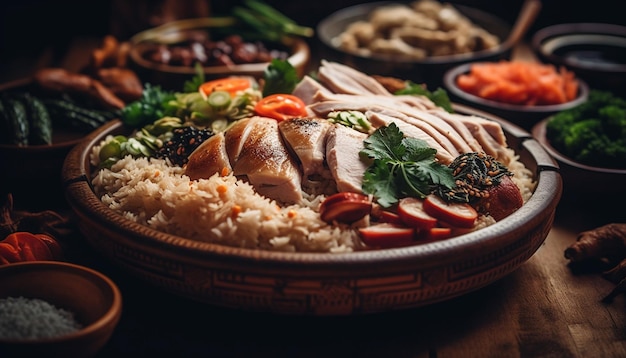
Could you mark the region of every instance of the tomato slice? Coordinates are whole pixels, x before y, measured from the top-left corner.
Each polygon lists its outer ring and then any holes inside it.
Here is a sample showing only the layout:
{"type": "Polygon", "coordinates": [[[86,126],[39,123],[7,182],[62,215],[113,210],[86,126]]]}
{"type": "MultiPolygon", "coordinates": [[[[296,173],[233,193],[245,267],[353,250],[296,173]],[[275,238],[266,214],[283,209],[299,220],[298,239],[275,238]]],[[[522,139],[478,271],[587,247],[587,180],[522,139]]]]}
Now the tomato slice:
{"type": "Polygon", "coordinates": [[[372,209],[372,204],[368,197],[361,194],[345,192],[341,192],[330,196],[321,203],[319,210],[321,219],[329,223],[335,221],[346,223],[352,223],[361,219],[370,213],[372,209]]]}
{"type": "Polygon", "coordinates": [[[478,216],[477,212],[473,207],[466,203],[447,203],[441,198],[433,194],[429,194],[425,199],[423,203],[423,208],[426,213],[436,218],[453,226],[463,228],[469,228],[473,227],[478,216]]]}
{"type": "Polygon", "coordinates": [[[413,244],[415,240],[415,229],[409,227],[387,223],[382,223],[359,229],[360,236],[364,243],[369,246],[381,248],[388,248],[405,246],[413,244]]]}
{"type": "Polygon", "coordinates": [[[299,97],[288,94],[273,94],[261,99],[255,106],[254,110],[257,115],[275,119],[279,121],[299,117],[304,117],[308,115],[305,104],[299,97]]]}
{"type": "Polygon", "coordinates": [[[250,80],[246,78],[240,77],[229,77],[227,78],[213,80],[206,82],[199,86],[200,93],[207,97],[212,93],[218,91],[224,91],[229,92],[232,98],[240,91],[244,91],[252,86],[250,80]]]}
{"type": "Polygon", "coordinates": [[[404,224],[418,229],[427,230],[437,226],[437,218],[426,212],[424,208],[424,201],[421,199],[412,197],[408,197],[400,200],[398,207],[398,214],[401,220],[404,224]]]}

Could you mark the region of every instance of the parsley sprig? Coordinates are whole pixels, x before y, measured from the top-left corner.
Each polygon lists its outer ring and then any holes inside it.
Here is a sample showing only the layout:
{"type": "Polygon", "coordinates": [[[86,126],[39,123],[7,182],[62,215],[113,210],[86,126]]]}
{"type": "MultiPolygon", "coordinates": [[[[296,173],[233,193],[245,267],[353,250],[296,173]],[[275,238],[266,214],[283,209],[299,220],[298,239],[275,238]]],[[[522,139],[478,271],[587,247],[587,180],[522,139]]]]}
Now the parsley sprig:
{"type": "Polygon", "coordinates": [[[381,206],[389,207],[395,204],[401,197],[424,197],[431,193],[435,186],[444,186],[448,188],[453,188],[455,184],[451,169],[435,160],[436,149],[429,147],[426,141],[415,138],[405,137],[396,124],[392,123],[388,126],[379,128],[369,137],[364,142],[364,149],[359,153],[373,160],[365,173],[362,188],[365,193],[373,195],[381,206]]]}

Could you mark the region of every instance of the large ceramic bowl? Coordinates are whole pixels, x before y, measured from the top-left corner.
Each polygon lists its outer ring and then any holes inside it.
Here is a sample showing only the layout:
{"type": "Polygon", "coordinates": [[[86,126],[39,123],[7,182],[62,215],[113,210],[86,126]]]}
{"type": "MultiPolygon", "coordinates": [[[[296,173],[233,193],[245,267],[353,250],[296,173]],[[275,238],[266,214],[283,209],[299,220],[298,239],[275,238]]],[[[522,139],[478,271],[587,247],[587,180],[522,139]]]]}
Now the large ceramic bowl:
{"type": "Polygon", "coordinates": [[[501,45],[491,49],[462,54],[437,56],[429,57],[419,60],[407,60],[401,59],[396,56],[374,55],[367,56],[354,52],[349,52],[340,48],[336,39],[351,24],[357,21],[366,20],[376,8],[387,5],[406,2],[396,2],[384,1],[367,3],[351,6],[340,10],[323,19],[317,26],[316,33],[328,54],[328,59],[350,65],[366,73],[388,76],[411,80],[417,83],[427,83],[433,90],[442,85],[442,77],[446,70],[460,64],[469,62],[504,59],[510,58],[512,48],[509,44],[504,42],[511,32],[511,25],[495,16],[479,9],[457,4],[452,5],[472,21],[497,37],[501,41],[501,45]]]}
{"type": "MultiPolygon", "coordinates": [[[[519,155],[522,162],[534,173],[537,185],[533,195],[519,210],[492,226],[447,240],[409,247],[345,253],[296,253],[261,251],[194,241],[157,231],[126,219],[103,204],[90,187],[91,170],[89,159],[92,148],[107,135],[129,133],[119,121],[91,135],[71,151],[66,160],[63,172],[67,199],[77,216],[79,225],[86,239],[99,252],[134,277],[176,294],[213,305],[245,310],[300,315],[356,315],[418,307],[449,299],[476,290],[504,277],[528,260],[542,244],[550,229],[561,193],[561,179],[556,163],[528,133],[515,125],[493,118],[502,122],[510,145],[519,155]]],[[[459,113],[479,113],[489,118],[488,114],[457,105],[459,113]]]]}
{"type": "Polygon", "coordinates": [[[484,98],[474,94],[464,91],[457,83],[457,78],[461,75],[469,73],[473,65],[485,62],[472,63],[462,64],[448,70],[444,75],[444,87],[453,101],[487,112],[511,122],[529,131],[536,123],[549,116],[557,113],[577,106],[585,102],[588,99],[589,87],[584,80],[577,78],[578,86],[578,92],[577,97],[570,101],[561,104],[541,105],[526,105],[506,103],[484,98]]]}
{"type": "Polygon", "coordinates": [[[39,357],[52,355],[62,357],[93,357],[108,342],[120,319],[122,310],[122,297],[118,287],[106,276],[90,268],[66,262],[50,261],[29,261],[0,266],[0,300],[16,300],[4,307],[25,307],[22,314],[27,320],[30,313],[37,312],[36,308],[27,309],[37,301],[42,316],[47,313],[48,322],[27,327],[22,324],[16,324],[13,329],[21,333],[0,337],[0,357],[39,357]],[[60,323],[54,324],[54,316],[59,314],[49,309],[62,310],[72,315],[81,328],[71,332],[59,335],[50,327],[60,327],[60,323]]]}
{"type": "MultiPolygon", "coordinates": [[[[189,80],[198,73],[193,65],[181,65],[165,64],[152,61],[147,58],[146,53],[153,49],[155,45],[171,45],[188,43],[192,41],[203,41],[214,38],[216,35],[211,33],[230,25],[230,20],[223,18],[212,18],[208,17],[173,21],[160,26],[143,31],[133,36],[130,40],[129,58],[132,67],[144,82],[147,82],[177,91],[181,90],[185,81],[189,80]],[[199,40],[198,36],[203,36],[199,40]]],[[[260,62],[229,65],[206,65],[201,67],[206,79],[222,78],[228,76],[249,76],[260,78],[270,62],[260,62]]],[[[278,46],[288,53],[288,62],[295,67],[299,76],[303,76],[310,59],[310,49],[307,43],[303,39],[295,37],[285,38],[281,44],[265,44],[268,49],[278,46]]]]}

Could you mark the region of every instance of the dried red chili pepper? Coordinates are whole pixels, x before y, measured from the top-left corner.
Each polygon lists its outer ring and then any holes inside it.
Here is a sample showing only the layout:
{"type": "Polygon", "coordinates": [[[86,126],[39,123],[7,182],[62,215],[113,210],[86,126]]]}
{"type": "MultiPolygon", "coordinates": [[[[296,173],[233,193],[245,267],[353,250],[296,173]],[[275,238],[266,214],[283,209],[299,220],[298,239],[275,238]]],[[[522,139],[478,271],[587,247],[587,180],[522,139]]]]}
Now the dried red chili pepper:
{"type": "Polygon", "coordinates": [[[55,239],[48,235],[44,234],[36,234],[24,231],[20,231],[8,235],[4,240],[0,241],[0,265],[24,261],[51,260],[58,260],[62,259],[62,249],[60,245],[55,239]]]}

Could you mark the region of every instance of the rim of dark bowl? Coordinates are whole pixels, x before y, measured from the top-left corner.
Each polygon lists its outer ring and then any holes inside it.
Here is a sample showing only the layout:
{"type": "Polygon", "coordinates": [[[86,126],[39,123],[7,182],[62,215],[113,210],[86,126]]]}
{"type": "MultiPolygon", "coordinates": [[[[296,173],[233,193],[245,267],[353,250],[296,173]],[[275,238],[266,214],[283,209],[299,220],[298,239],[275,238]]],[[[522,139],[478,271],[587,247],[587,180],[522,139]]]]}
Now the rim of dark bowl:
{"type": "Polygon", "coordinates": [[[626,26],[614,24],[585,22],[583,23],[566,23],[549,26],[539,30],[534,34],[531,40],[531,46],[535,52],[549,62],[582,70],[606,73],[622,73],[626,74],[626,63],[604,63],[600,65],[595,65],[591,62],[574,62],[555,54],[555,50],[564,45],[586,45],[582,40],[591,41],[589,45],[614,45],[626,48],[626,26]],[[600,42],[603,38],[607,43],[600,42]],[[579,36],[583,36],[581,40],[579,36]]]}
{"type": "Polygon", "coordinates": [[[592,172],[597,172],[611,174],[626,175],[626,169],[598,167],[581,163],[574,160],[564,155],[551,145],[546,135],[546,128],[548,121],[554,116],[550,116],[540,121],[532,127],[532,133],[533,136],[544,148],[550,155],[558,161],[568,165],[569,166],[592,172]]]}

